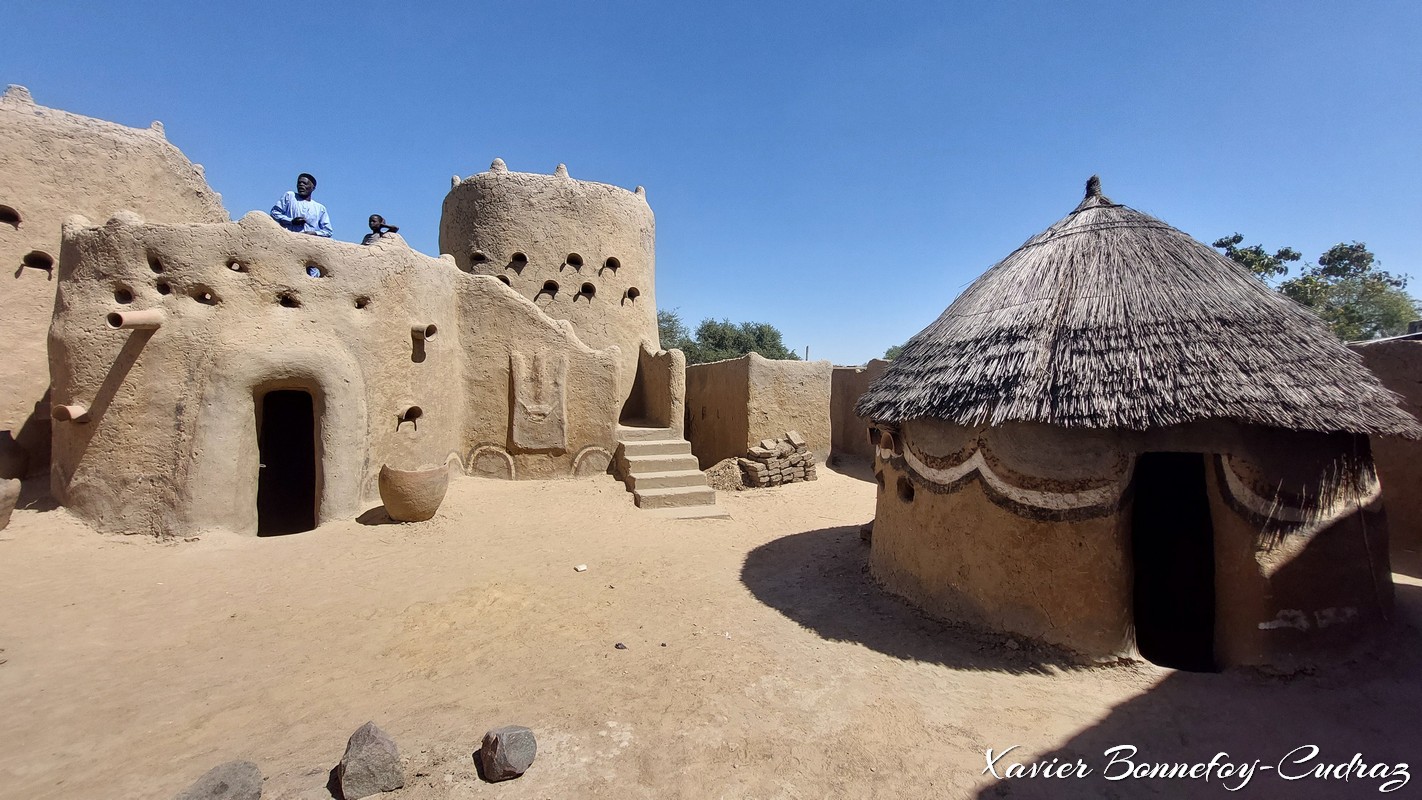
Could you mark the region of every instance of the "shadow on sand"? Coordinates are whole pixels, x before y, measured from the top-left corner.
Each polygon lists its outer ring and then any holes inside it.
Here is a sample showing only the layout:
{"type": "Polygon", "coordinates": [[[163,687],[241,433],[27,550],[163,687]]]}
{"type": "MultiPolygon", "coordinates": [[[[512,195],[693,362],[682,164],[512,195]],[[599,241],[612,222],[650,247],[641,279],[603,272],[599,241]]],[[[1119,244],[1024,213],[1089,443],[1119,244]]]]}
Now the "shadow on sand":
{"type": "Polygon", "coordinates": [[[1084,761],[1093,773],[1081,779],[1016,778],[998,782],[978,793],[979,800],[1069,798],[1204,798],[1247,797],[1334,800],[1341,798],[1422,796],[1422,638],[1415,625],[1422,616],[1422,586],[1398,584],[1396,620],[1370,646],[1312,672],[1277,678],[1245,670],[1214,674],[1174,672],[1149,691],[1114,708],[1105,718],[1054,749],[1049,743],[1004,742],[992,744],[997,750],[1017,744],[1022,747],[998,762],[998,775],[1012,762],[1084,761]],[[1241,782],[1240,776],[1219,780],[1153,778],[1106,780],[1105,775],[1120,775],[1125,765],[1112,765],[1106,751],[1124,744],[1137,748],[1134,763],[1207,763],[1219,752],[1233,764],[1261,762],[1244,788],[1229,792],[1241,782]],[[1361,777],[1355,769],[1347,781],[1341,778],[1356,755],[1366,769],[1386,770],[1392,777],[1361,777]],[[1314,777],[1314,769],[1338,765],[1335,778],[1314,777]],[[1406,776],[1406,784],[1384,794],[1379,788],[1406,776]],[[1279,776],[1283,774],[1306,777],[1288,781],[1279,776]]]}
{"type": "Polygon", "coordinates": [[[1068,654],[1030,642],[933,619],[879,587],[868,573],[868,547],[860,538],[858,526],[843,526],[790,535],[765,544],[747,554],[740,579],[757,599],[828,640],[858,643],[896,658],[940,664],[954,669],[1028,674],[1049,672],[1051,667],[1070,670],[1082,666],[1068,654]]]}

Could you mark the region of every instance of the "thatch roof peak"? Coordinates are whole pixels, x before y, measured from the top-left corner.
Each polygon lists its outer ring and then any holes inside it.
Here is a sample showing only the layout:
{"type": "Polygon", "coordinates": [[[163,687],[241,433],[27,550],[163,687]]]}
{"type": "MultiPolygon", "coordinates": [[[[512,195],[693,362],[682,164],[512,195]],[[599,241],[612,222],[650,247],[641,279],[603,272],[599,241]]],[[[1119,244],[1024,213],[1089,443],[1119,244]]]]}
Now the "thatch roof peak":
{"type": "Polygon", "coordinates": [[[1399,407],[1395,398],[1313,314],[1269,288],[1248,271],[1168,224],[1104,197],[1098,177],[1093,176],[1078,207],[993,266],[963,292],[936,321],[915,336],[859,401],[857,414],[886,423],[933,417],[970,425],[1031,421],[1071,427],[1145,429],[1213,419],[1303,430],[1422,436],[1422,425],[1399,407]]]}

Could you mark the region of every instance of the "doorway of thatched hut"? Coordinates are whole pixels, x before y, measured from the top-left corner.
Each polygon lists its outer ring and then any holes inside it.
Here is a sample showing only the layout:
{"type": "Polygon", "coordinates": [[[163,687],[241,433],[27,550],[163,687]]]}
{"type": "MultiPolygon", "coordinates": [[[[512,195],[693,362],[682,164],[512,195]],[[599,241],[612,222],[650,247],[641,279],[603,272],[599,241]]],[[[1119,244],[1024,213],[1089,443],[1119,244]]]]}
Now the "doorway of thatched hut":
{"type": "Polygon", "coordinates": [[[278,389],[259,394],[256,405],[259,459],[257,501],[259,536],[287,534],[313,530],[316,519],[316,454],[315,441],[316,425],[312,395],[303,389],[278,389]]]}
{"type": "Polygon", "coordinates": [[[1131,542],[1134,571],[1134,615],[1138,650],[1144,658],[1159,665],[1188,671],[1215,671],[1214,640],[1215,614],[1214,541],[1205,474],[1205,457],[1199,453],[1159,452],[1141,454],[1135,468],[1131,542]]]}

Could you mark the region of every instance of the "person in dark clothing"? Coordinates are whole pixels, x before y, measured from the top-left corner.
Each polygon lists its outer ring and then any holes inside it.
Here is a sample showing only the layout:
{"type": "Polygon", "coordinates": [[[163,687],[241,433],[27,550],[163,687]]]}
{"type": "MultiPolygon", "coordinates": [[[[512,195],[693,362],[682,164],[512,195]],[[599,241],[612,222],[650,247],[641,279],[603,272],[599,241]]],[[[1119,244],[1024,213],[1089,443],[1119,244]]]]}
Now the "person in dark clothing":
{"type": "Polygon", "coordinates": [[[371,232],[364,237],[361,243],[363,245],[370,245],[382,238],[385,233],[395,233],[399,230],[397,226],[387,225],[381,215],[377,214],[372,214],[369,218],[368,222],[371,232]]]}

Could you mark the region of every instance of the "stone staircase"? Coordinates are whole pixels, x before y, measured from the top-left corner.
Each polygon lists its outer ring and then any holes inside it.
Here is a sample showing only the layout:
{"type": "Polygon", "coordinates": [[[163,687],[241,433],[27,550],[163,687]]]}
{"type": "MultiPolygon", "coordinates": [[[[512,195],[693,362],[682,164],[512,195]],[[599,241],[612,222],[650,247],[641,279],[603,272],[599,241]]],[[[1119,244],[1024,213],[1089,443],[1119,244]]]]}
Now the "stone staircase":
{"type": "Polygon", "coordinates": [[[635,504],[642,509],[663,510],[664,515],[680,518],[721,517],[728,516],[717,506],[715,491],[708,484],[688,441],[668,428],[639,427],[619,425],[616,432],[619,444],[615,459],[617,475],[633,494],[635,504]]]}

